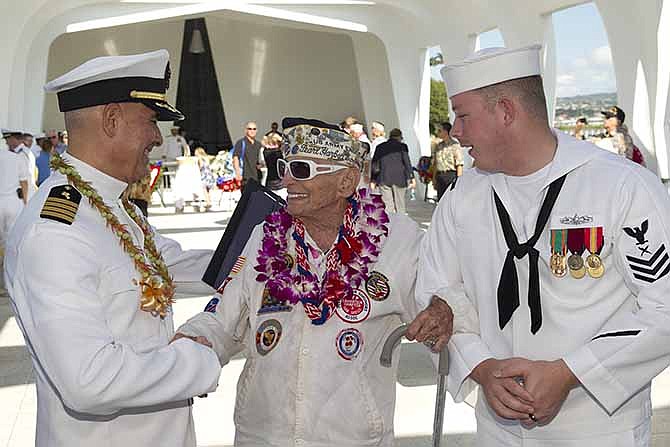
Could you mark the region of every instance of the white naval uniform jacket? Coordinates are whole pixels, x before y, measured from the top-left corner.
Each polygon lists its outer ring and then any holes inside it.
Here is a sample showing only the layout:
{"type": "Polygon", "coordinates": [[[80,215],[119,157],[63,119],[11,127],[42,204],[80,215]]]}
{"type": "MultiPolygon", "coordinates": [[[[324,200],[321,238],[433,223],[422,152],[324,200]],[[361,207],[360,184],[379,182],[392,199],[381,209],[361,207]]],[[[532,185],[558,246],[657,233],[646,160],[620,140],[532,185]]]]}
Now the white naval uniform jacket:
{"type": "Polygon", "coordinates": [[[487,358],[523,357],[533,360],[553,360],[562,358],[582,384],[572,390],[555,419],[547,425],[526,430],[519,423],[496,418],[480,392],[476,408],[478,423],[503,429],[528,439],[539,439],[541,446],[554,439],[576,439],[594,436],[588,445],[597,445],[598,436],[630,430],[651,416],[650,383],[670,362],[670,222],[670,203],[667,192],[659,180],[648,170],[586,142],[558,133],[558,148],[543,189],[526,216],[514,215],[503,175],[470,170],[459,179],[455,188],[444,196],[435,213],[429,230],[423,242],[417,285],[417,299],[425,302],[434,293],[446,298],[454,312],[455,333],[449,346],[450,357],[449,390],[458,402],[463,400],[478,386],[469,376],[474,367],[487,358]],[[530,330],[530,316],[527,300],[529,271],[528,256],[515,261],[519,280],[519,306],[503,330],[499,328],[496,290],[508,249],[496,211],[492,186],[506,206],[520,244],[533,236],[522,231],[522,226],[533,231],[548,184],[567,173],[567,177],[545,228],[535,246],[539,251],[542,326],[534,336],[530,330]],[[601,279],[553,276],[548,266],[551,254],[550,228],[604,227],[604,246],[600,255],[606,267],[601,279]],[[579,225],[569,224],[580,221],[588,221],[579,225]]]}
{"type": "MultiPolygon", "coordinates": [[[[133,280],[140,279],[134,265],[100,215],[82,195],[74,221],[69,224],[40,217],[43,205],[52,188],[67,184],[67,179],[56,171],[42,186],[21,215],[11,233],[6,256],[6,281],[12,305],[32,357],[36,377],[37,397],[37,422],[36,445],[40,447],[92,446],[97,447],[196,446],[191,410],[191,397],[215,390],[220,372],[217,356],[212,350],[189,340],[181,340],[167,345],[174,333],[171,311],[164,320],[140,309],[140,290],[133,280]]],[[[136,245],[143,246],[143,233],[122,208],[119,197],[127,185],[68,155],[64,158],[76,168],[84,180],[89,181],[120,221],[128,227],[136,245]]],[[[182,251],[178,244],[154,232],[155,240],[177,285],[198,283],[211,254],[208,250],[182,251]]]]}
{"type": "MultiPolygon", "coordinates": [[[[235,445],[239,447],[280,446],[340,447],[347,446],[392,446],[397,354],[392,369],[380,366],[379,360],[383,344],[390,332],[403,322],[411,321],[417,313],[414,291],[418,250],[423,233],[415,222],[403,215],[390,214],[389,235],[375,264],[369,267],[369,272],[387,285],[377,283],[377,300],[365,298],[370,305],[368,317],[359,322],[345,322],[340,308],[324,325],[313,325],[300,303],[278,311],[262,306],[265,283],[256,281],[256,258],[263,236],[262,224],[256,227],[237,264],[231,277],[203,313],[197,315],[177,330],[189,335],[204,335],[211,341],[223,365],[237,352],[246,347],[246,363],[238,383],[234,420],[236,427],[235,445]],[[263,336],[268,327],[274,328],[274,337],[264,344],[263,336]]],[[[310,257],[310,269],[322,278],[325,270],[326,255],[319,250],[318,260],[310,257]]],[[[358,291],[367,297],[374,290],[363,285],[358,291]]],[[[311,247],[318,247],[306,232],[305,239],[311,247]]],[[[293,240],[289,239],[290,252],[295,252],[293,240]]],[[[366,316],[364,310],[357,318],[366,316]]]]}

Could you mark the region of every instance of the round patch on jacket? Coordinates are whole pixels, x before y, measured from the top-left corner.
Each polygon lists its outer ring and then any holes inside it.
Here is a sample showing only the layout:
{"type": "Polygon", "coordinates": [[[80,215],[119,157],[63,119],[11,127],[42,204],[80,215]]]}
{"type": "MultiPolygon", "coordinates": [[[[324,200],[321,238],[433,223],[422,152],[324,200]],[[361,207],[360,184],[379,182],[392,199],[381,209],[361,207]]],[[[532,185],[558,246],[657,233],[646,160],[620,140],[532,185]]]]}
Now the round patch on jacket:
{"type": "Polygon", "coordinates": [[[294,267],[295,263],[294,259],[292,255],[288,253],[285,253],[283,256],[286,263],[287,268],[290,270],[294,267]]]}
{"type": "Polygon", "coordinates": [[[377,271],[372,271],[369,276],[365,286],[368,296],[372,299],[376,301],[383,301],[388,298],[390,291],[389,281],[387,277],[383,274],[377,271]]]}
{"type": "Polygon", "coordinates": [[[352,360],[357,357],[361,350],[363,345],[363,336],[359,330],[352,328],[345,328],[338,333],[336,340],[337,353],[345,360],[352,360]]]}
{"type": "Polygon", "coordinates": [[[269,319],[260,324],[256,332],[256,348],[258,353],[262,356],[266,355],[275,348],[279,341],[282,333],[282,327],[280,322],[275,319],[269,319]]]}
{"type": "Polygon", "coordinates": [[[370,313],[370,300],[363,290],[359,289],[355,289],[352,295],[341,299],[336,309],[336,313],[343,321],[353,323],[359,323],[367,319],[370,313]]]}

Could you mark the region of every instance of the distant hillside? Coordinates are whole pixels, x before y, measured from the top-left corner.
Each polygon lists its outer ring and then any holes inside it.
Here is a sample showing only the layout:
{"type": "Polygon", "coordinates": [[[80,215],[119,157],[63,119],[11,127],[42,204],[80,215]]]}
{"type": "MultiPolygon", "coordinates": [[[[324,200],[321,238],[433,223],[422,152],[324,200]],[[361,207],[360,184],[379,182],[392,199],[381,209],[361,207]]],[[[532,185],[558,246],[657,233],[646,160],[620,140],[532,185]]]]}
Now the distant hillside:
{"type": "Polygon", "coordinates": [[[617,103],[617,92],[612,92],[610,93],[601,93],[586,95],[581,95],[569,97],[561,97],[557,98],[557,105],[587,102],[585,103],[592,103],[596,102],[605,103],[613,105],[617,103]]]}
{"type": "Polygon", "coordinates": [[[600,94],[583,95],[568,97],[557,98],[556,105],[556,121],[569,121],[581,116],[592,117],[600,117],[600,111],[611,107],[617,104],[617,93],[598,93],[600,94]]]}

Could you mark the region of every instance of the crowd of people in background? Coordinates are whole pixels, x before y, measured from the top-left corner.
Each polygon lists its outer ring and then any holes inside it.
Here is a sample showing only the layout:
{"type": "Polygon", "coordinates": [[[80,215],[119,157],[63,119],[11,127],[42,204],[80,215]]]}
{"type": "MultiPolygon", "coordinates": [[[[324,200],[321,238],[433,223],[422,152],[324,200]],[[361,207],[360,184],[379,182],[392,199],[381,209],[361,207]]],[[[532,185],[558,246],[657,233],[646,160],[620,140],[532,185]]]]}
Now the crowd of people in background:
{"type": "Polygon", "coordinates": [[[634,143],[628,127],[625,123],[626,115],[622,109],[617,106],[610,107],[612,108],[600,111],[604,119],[602,129],[589,129],[588,119],[584,116],[580,117],[576,120],[574,129],[572,133],[577,139],[590,141],[602,148],[626,158],[636,163],[647,166],[642,152],[634,143]]]}
{"type": "MultiPolygon", "coordinates": [[[[158,172],[162,173],[158,188],[173,190],[176,213],[183,212],[186,202],[191,202],[196,211],[209,211],[212,207],[212,192],[218,188],[224,193],[240,189],[251,179],[262,184],[285,198],[285,192],[277,168],[277,160],[282,157],[281,147],[285,140],[277,122],[272,122],[270,128],[261,139],[257,137],[259,130],[256,122],[248,121],[243,128],[243,136],[230,148],[224,148],[215,156],[208,154],[200,141],[188,138],[180,127],[174,125],[163,139],[163,144],[152,151],[150,163],[162,162],[162,168],[128,188],[126,196],[138,204],[142,212],[147,212],[156,179],[150,177],[158,172]]],[[[454,186],[465,166],[464,151],[457,140],[450,135],[451,122],[440,123],[432,137],[430,157],[423,157],[414,164],[401,130],[394,127],[388,134],[382,121],[372,121],[368,127],[353,116],[349,116],[340,122],[339,127],[362,144],[368,154],[366,164],[359,187],[366,187],[382,195],[387,208],[392,212],[406,213],[406,199],[415,197],[416,186],[415,171],[419,171],[427,189],[430,184],[436,194],[435,202],[439,201],[447,189],[454,186]]],[[[7,130],[3,135],[11,152],[19,156],[28,173],[26,201],[51,174],[50,161],[53,154],[63,154],[67,149],[68,137],[66,132],[53,130],[38,134],[7,130]]],[[[635,144],[625,123],[626,113],[616,105],[601,112],[604,118],[603,126],[599,132],[590,126],[586,117],[577,118],[572,134],[578,139],[592,141],[601,147],[645,166],[643,154],[635,144]]],[[[9,177],[18,185],[20,180],[13,171],[9,177]]]]}

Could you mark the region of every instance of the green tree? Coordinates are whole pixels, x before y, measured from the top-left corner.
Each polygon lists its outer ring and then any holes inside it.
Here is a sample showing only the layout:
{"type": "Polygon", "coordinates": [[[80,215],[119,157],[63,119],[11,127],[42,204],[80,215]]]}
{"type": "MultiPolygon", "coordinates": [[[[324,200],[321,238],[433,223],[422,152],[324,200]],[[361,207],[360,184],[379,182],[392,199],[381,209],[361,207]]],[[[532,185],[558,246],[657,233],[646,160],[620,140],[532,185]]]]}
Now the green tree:
{"type": "Polygon", "coordinates": [[[449,102],[445,86],[443,82],[431,78],[430,103],[430,108],[429,125],[431,133],[435,133],[442,123],[449,120],[449,102]]]}

